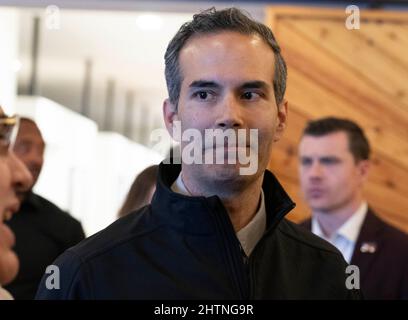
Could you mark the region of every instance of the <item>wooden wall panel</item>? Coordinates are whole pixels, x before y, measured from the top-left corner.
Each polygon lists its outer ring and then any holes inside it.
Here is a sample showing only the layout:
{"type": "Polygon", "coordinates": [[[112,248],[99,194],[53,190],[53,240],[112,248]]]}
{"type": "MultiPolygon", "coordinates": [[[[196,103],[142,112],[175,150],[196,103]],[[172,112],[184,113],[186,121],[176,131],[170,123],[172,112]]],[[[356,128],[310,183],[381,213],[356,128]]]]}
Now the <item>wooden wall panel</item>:
{"type": "Polygon", "coordinates": [[[309,215],[309,210],[302,198],[299,186],[297,149],[302,130],[308,120],[330,115],[350,118],[361,125],[369,138],[373,151],[371,172],[364,191],[371,206],[386,220],[408,232],[408,68],[408,13],[370,10],[361,11],[360,30],[349,30],[345,28],[346,13],[340,9],[331,9],[288,7],[278,7],[270,6],[267,11],[267,23],[275,33],[288,66],[288,80],[286,97],[289,102],[289,119],[288,128],[283,139],[275,145],[269,167],[276,174],[298,205],[289,218],[295,221],[301,221],[309,215]]]}

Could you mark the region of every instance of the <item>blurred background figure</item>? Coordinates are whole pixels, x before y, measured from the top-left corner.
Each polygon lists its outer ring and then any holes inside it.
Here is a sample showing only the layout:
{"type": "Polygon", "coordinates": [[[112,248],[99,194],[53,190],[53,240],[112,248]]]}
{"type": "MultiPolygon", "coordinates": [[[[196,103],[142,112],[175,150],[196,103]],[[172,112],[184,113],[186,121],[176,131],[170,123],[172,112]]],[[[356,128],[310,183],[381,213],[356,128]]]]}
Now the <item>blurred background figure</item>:
{"type": "Polygon", "coordinates": [[[10,147],[17,122],[16,117],[7,117],[0,105],[0,300],[5,299],[12,299],[11,295],[1,286],[8,283],[18,274],[19,262],[17,256],[11,249],[16,241],[13,232],[3,222],[7,220],[17,211],[20,205],[19,198],[19,194],[26,191],[32,185],[32,178],[30,174],[23,164],[16,157],[10,147]]]}
{"type": "Polygon", "coordinates": [[[127,196],[123,205],[119,211],[118,216],[119,218],[124,216],[150,203],[156,188],[156,179],[158,171],[158,165],[152,165],[141,172],[136,178],[131,186],[127,196]]]}
{"type": "Polygon", "coordinates": [[[20,261],[20,270],[15,280],[5,288],[11,292],[15,299],[33,299],[36,293],[37,288],[47,266],[51,264],[64,251],[84,239],[84,234],[81,224],[68,214],[46,199],[34,193],[32,189],[37,181],[43,165],[43,158],[45,147],[45,143],[41,133],[35,122],[27,118],[21,118],[14,149],[15,154],[25,165],[33,177],[33,182],[27,192],[18,194],[22,203],[17,215],[12,218],[7,224],[15,234],[17,239],[15,249],[20,261]]]}
{"type": "Polygon", "coordinates": [[[299,149],[300,163],[300,176],[301,186],[305,199],[312,211],[312,218],[302,223],[305,227],[332,244],[340,250],[348,263],[359,266],[360,272],[360,285],[366,299],[408,299],[408,235],[388,224],[378,217],[368,205],[363,194],[363,186],[368,176],[370,165],[370,148],[369,143],[362,129],[355,123],[346,119],[329,117],[309,122],[303,133],[299,149]]]}

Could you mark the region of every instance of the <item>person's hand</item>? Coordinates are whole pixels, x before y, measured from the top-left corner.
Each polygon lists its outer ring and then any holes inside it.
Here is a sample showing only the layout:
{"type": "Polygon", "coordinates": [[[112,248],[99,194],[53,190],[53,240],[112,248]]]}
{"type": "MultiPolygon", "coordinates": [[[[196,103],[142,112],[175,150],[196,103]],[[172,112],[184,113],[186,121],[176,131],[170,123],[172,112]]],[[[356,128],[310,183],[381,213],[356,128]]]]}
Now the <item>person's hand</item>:
{"type": "Polygon", "coordinates": [[[0,284],[3,285],[10,283],[16,276],[18,272],[19,268],[19,261],[17,256],[12,249],[15,243],[15,237],[13,233],[8,226],[7,226],[0,221],[0,284]]]}

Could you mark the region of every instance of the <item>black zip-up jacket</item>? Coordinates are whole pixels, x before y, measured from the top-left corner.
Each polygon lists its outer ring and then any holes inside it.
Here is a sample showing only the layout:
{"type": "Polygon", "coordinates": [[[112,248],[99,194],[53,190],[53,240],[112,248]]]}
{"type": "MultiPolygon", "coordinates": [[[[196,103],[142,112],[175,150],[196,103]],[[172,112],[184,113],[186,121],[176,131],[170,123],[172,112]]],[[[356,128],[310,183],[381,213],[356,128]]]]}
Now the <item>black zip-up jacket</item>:
{"type": "Polygon", "coordinates": [[[170,187],[180,173],[180,166],[160,164],[156,191],[151,204],[117,221],[105,229],[62,254],[53,264],[59,267],[60,279],[56,280],[58,275],[55,268],[44,275],[36,299],[342,299],[359,298],[359,291],[346,289],[346,263],[339,252],[331,245],[284,218],[294,205],[275,177],[267,170],[264,175],[263,186],[267,216],[267,229],[248,259],[244,259],[241,248],[226,210],[217,196],[207,197],[190,197],[172,192],[170,187]]]}

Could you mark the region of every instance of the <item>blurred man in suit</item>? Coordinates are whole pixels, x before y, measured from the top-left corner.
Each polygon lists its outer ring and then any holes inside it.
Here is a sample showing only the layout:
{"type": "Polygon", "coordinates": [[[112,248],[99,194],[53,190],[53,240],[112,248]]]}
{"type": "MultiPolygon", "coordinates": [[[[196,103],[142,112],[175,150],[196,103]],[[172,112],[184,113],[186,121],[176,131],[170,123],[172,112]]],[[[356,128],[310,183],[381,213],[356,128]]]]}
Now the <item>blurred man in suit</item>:
{"type": "Polygon", "coordinates": [[[341,251],[346,261],[353,265],[358,265],[360,272],[362,293],[369,299],[408,299],[408,236],[380,219],[368,205],[362,193],[363,185],[367,178],[370,166],[370,148],[369,143],[362,129],[355,123],[349,120],[330,117],[309,122],[303,133],[299,149],[300,163],[300,177],[302,190],[305,198],[312,211],[312,218],[303,223],[309,230],[333,244],[341,251]]]}
{"type": "Polygon", "coordinates": [[[20,194],[22,202],[19,213],[7,223],[17,238],[15,250],[20,260],[20,270],[15,280],[6,287],[16,299],[33,299],[42,276],[47,266],[51,264],[64,251],[84,239],[84,234],[81,224],[67,213],[63,211],[51,202],[36,194],[32,190],[38,179],[43,165],[43,158],[45,147],[45,143],[41,133],[35,122],[27,118],[21,118],[20,126],[14,147],[14,151],[17,156],[27,167],[33,177],[33,182],[27,192],[20,194]]]}
{"type": "Polygon", "coordinates": [[[0,300],[7,299],[12,299],[11,295],[5,290],[1,286],[10,282],[16,275],[18,271],[19,265],[18,257],[12,249],[15,239],[13,232],[3,222],[7,220],[18,210],[20,204],[18,195],[28,189],[32,183],[32,177],[24,165],[14,154],[10,147],[13,142],[13,131],[16,130],[17,121],[17,117],[9,117],[5,115],[1,107],[0,107],[0,300]]]}

